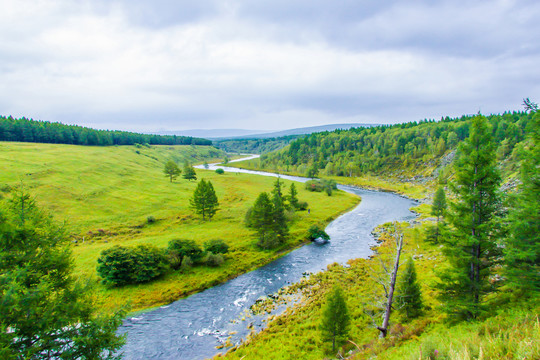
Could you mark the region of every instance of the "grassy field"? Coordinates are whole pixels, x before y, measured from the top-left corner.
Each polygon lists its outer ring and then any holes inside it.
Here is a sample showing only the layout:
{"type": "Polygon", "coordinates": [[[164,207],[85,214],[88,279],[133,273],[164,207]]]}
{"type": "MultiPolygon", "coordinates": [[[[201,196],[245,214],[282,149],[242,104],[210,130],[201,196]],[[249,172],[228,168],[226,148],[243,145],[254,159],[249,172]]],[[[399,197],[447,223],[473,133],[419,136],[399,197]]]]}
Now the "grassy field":
{"type": "MultiPolygon", "coordinates": [[[[212,147],[194,146],[152,146],[92,147],[46,144],[0,142],[0,194],[21,185],[36,198],[38,204],[53,214],[57,221],[65,221],[65,228],[72,238],[76,269],[76,273],[82,277],[96,277],[96,260],[101,252],[115,244],[130,245],[149,243],[164,248],[171,239],[191,239],[201,244],[208,240],[219,238],[230,244],[231,248],[224,264],[220,268],[196,267],[182,271],[171,272],[162,278],[150,283],[119,288],[97,287],[104,309],[112,308],[129,301],[134,311],[164,304],[189,294],[209,287],[262,265],[304,242],[306,230],[314,223],[326,223],[359,202],[359,198],[342,192],[337,192],[329,199],[326,194],[307,192],[299,185],[299,199],[310,204],[311,213],[297,212],[292,221],[288,244],[276,251],[260,251],[255,245],[256,239],[253,232],[243,225],[244,215],[261,191],[270,191],[275,179],[252,175],[227,173],[220,175],[212,171],[197,170],[197,177],[212,181],[216,190],[221,209],[212,221],[202,222],[189,207],[189,200],[197,184],[180,178],[172,183],[162,174],[164,163],[171,159],[181,164],[184,159],[200,163],[223,159],[225,153],[212,147]],[[152,224],[146,220],[150,215],[156,219],[152,224]]],[[[287,188],[291,182],[284,181],[287,188]]]]}

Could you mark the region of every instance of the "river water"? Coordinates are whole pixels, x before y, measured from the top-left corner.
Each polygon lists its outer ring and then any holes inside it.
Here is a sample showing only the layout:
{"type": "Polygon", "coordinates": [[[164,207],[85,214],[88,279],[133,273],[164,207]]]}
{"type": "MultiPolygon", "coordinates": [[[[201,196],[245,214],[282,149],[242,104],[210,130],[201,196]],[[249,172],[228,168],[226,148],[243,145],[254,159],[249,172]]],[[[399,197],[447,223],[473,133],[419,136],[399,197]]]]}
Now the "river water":
{"type": "MultiPolygon", "coordinates": [[[[240,321],[246,311],[260,297],[277,292],[281,288],[291,283],[298,282],[305,273],[316,272],[325,269],[327,265],[335,262],[342,263],[354,258],[366,257],[372,254],[370,247],[375,244],[371,232],[376,226],[385,222],[411,220],[416,216],[408,209],[417,204],[413,201],[394,194],[361,189],[339,185],[340,189],[361,196],[362,201],[356,208],[336,219],[326,229],[332,240],[324,245],[310,244],[297,249],[269,264],[224,283],[157,309],[126,319],[119,332],[127,332],[127,343],[123,349],[125,359],[193,360],[210,358],[223,350],[215,349],[229,337],[233,343],[237,343],[249,333],[248,324],[257,330],[263,327],[262,317],[252,317],[240,321]]],[[[278,176],[274,174],[219,166],[226,171],[258,174],[265,176],[278,176]]],[[[301,182],[306,182],[307,178],[279,175],[283,178],[301,182]]],[[[209,170],[217,169],[217,165],[210,165],[209,170]]]]}

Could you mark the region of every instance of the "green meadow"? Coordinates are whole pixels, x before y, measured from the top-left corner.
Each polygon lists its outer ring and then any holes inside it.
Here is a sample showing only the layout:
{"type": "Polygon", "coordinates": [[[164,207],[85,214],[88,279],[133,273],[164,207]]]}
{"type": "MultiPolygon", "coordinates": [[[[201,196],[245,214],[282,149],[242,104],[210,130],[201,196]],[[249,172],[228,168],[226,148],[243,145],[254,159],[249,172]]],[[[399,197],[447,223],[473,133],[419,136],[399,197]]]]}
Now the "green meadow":
{"type": "MultiPolygon", "coordinates": [[[[325,224],[358,203],[359,198],[338,190],[330,199],[326,194],[307,191],[297,185],[299,200],[308,202],[311,211],[290,214],[290,238],[284,246],[272,251],[262,251],[255,246],[256,238],[255,233],[243,225],[245,213],[261,191],[271,191],[275,178],[233,173],[217,174],[213,171],[197,170],[197,177],[212,181],[220,203],[220,210],[212,220],[203,222],[189,207],[189,200],[198,182],[177,178],[172,184],[163,173],[164,162],[175,160],[181,167],[184,160],[194,163],[210,162],[223,159],[225,152],[208,146],[122,146],[100,147],[30,143],[0,142],[0,195],[4,196],[13,188],[21,186],[35,198],[36,202],[64,226],[71,239],[77,275],[97,279],[96,271],[97,259],[102,251],[116,244],[133,245],[148,243],[164,248],[171,239],[192,239],[201,245],[209,239],[223,239],[231,247],[224,264],[217,268],[198,266],[178,271],[172,271],[151,283],[114,288],[99,285],[96,290],[104,309],[111,309],[129,302],[133,311],[159,306],[212,286],[267,263],[305,242],[307,229],[314,223],[325,224]],[[154,217],[156,222],[149,222],[148,217],[154,217]]],[[[287,189],[291,182],[284,180],[287,189]]]]}

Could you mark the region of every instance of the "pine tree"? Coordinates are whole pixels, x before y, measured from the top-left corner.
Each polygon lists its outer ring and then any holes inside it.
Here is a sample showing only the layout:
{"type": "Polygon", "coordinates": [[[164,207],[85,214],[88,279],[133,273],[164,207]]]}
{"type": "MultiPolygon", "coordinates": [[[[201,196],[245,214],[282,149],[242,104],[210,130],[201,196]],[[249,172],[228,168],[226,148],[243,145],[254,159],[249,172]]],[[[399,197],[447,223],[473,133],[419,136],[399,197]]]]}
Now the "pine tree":
{"type": "Polygon", "coordinates": [[[272,199],[273,211],[272,210],[273,216],[273,229],[278,237],[278,241],[283,242],[288,233],[288,227],[286,223],[285,210],[282,198],[280,195],[280,191],[275,191],[272,199]]]}
{"type": "Polygon", "coordinates": [[[170,160],[165,165],[164,170],[165,176],[171,177],[170,178],[170,182],[171,182],[179,176],[181,172],[177,165],[174,161],[170,160]]]}
{"type": "Polygon", "coordinates": [[[190,164],[186,161],[184,164],[183,173],[182,177],[187,180],[192,181],[190,180],[195,180],[197,179],[195,170],[191,164],[190,164]]]}
{"type": "Polygon", "coordinates": [[[540,196],[540,112],[536,112],[533,121],[533,130],[530,137],[529,150],[523,153],[525,158],[521,166],[521,184],[509,216],[510,220],[510,233],[505,245],[505,255],[506,273],[512,287],[535,293],[540,292],[540,214],[539,210],[540,196]]]}
{"type": "Polygon", "coordinates": [[[211,182],[210,181],[206,182],[203,178],[197,186],[194,192],[193,197],[190,201],[190,204],[193,209],[195,209],[196,213],[202,215],[204,221],[207,217],[211,219],[219,209],[219,203],[215,191],[211,182]]]}
{"type": "Polygon", "coordinates": [[[479,115],[473,118],[469,138],[461,143],[455,165],[455,179],[450,188],[456,196],[456,201],[450,204],[451,211],[447,214],[451,227],[444,239],[445,245],[443,250],[449,261],[451,267],[440,272],[441,299],[444,303],[447,312],[469,319],[477,317],[481,311],[485,295],[495,290],[487,280],[500,252],[496,243],[497,229],[493,220],[499,205],[498,188],[500,179],[495,166],[495,155],[490,131],[485,117],[479,115]]]}
{"type": "Polygon", "coordinates": [[[435,232],[435,241],[438,242],[439,238],[440,218],[444,213],[447,207],[446,198],[444,190],[442,187],[439,187],[434,195],[431,214],[437,217],[435,232]]]}
{"type": "Polygon", "coordinates": [[[417,276],[413,260],[409,257],[405,266],[405,270],[398,283],[396,303],[402,314],[408,319],[412,319],[419,316],[421,312],[422,306],[421,292],[420,287],[417,281],[417,276]]]}
{"type": "Polygon", "coordinates": [[[294,183],[291,183],[290,188],[288,200],[289,200],[289,203],[294,210],[298,209],[298,207],[299,201],[297,196],[298,192],[297,193],[296,187],[294,183]]]}
{"type": "Polygon", "coordinates": [[[258,197],[254,205],[251,210],[250,223],[255,230],[256,230],[259,237],[259,245],[264,248],[269,248],[273,247],[272,241],[276,235],[274,231],[274,214],[273,205],[267,193],[263,191],[258,197]]]}
{"type": "Polygon", "coordinates": [[[96,311],[95,290],[92,283],[80,281],[74,274],[73,258],[67,234],[53,222],[52,218],[37,207],[34,200],[27,193],[21,192],[0,201],[0,359],[117,359],[122,356],[115,353],[123,344],[123,337],[116,334],[116,330],[122,322],[123,312],[119,312],[114,315],[98,315],[96,311]]]}
{"type": "Polygon", "coordinates": [[[332,352],[336,352],[336,346],[340,346],[346,342],[349,328],[350,319],[344,295],[342,290],[339,286],[334,286],[327,296],[326,301],[323,308],[322,317],[320,328],[323,341],[332,341],[332,352]]]}

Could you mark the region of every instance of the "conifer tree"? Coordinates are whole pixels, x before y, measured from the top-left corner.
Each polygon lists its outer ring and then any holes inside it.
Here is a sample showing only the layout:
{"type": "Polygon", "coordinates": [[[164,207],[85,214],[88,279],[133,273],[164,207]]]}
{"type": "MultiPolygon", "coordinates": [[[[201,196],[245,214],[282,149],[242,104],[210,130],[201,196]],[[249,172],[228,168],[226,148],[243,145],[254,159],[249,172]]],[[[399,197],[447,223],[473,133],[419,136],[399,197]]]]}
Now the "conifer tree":
{"type": "Polygon", "coordinates": [[[70,249],[68,236],[62,228],[54,223],[49,215],[40,210],[28,194],[21,191],[9,199],[0,200],[0,359],[118,359],[122,356],[116,353],[124,342],[123,337],[115,333],[125,313],[119,312],[114,315],[100,315],[96,312],[95,289],[91,283],[79,280],[79,276],[75,276],[72,253],[70,249]]]}
{"type": "Polygon", "coordinates": [[[350,318],[343,290],[338,286],[334,286],[327,296],[326,301],[323,308],[322,317],[320,328],[323,341],[332,341],[332,352],[336,352],[336,346],[340,346],[346,342],[349,329],[350,318]]]}
{"type": "Polygon", "coordinates": [[[166,177],[167,175],[170,179],[170,183],[171,182],[179,176],[181,172],[176,163],[174,161],[170,160],[165,164],[164,171],[166,177]]]}
{"type": "Polygon", "coordinates": [[[254,205],[251,210],[250,221],[251,225],[257,232],[259,236],[259,245],[264,248],[271,247],[269,242],[276,235],[274,231],[274,222],[273,215],[274,217],[273,205],[267,193],[263,191],[258,197],[254,205]]]}
{"type": "Polygon", "coordinates": [[[405,266],[405,270],[398,283],[396,303],[402,314],[408,319],[412,319],[420,315],[422,307],[421,291],[417,280],[417,276],[413,260],[409,257],[405,266]]]}
{"type": "Polygon", "coordinates": [[[273,209],[272,214],[273,212],[273,229],[278,237],[278,241],[283,242],[288,233],[288,227],[286,223],[285,210],[282,198],[279,191],[275,191],[272,201],[273,209]]]}
{"type": "Polygon", "coordinates": [[[537,111],[533,119],[533,128],[530,138],[529,150],[523,152],[524,159],[521,166],[521,179],[522,183],[519,187],[518,192],[509,216],[510,220],[510,233],[506,241],[504,252],[505,254],[506,273],[512,287],[535,293],[540,292],[540,214],[539,210],[540,198],[540,111],[537,111]]]}
{"type": "Polygon", "coordinates": [[[289,196],[288,198],[290,206],[294,209],[298,209],[298,207],[299,201],[297,196],[298,192],[297,193],[296,187],[294,183],[291,183],[289,191],[289,196]]]}
{"type": "Polygon", "coordinates": [[[197,186],[194,192],[193,198],[190,200],[190,204],[193,209],[195,209],[196,213],[202,215],[204,221],[207,217],[211,219],[219,209],[219,203],[215,191],[211,182],[210,181],[206,182],[203,178],[197,186]]]}
{"type": "Polygon", "coordinates": [[[476,318],[481,312],[485,295],[495,290],[487,279],[500,252],[496,244],[497,234],[494,217],[499,205],[498,188],[500,179],[495,166],[495,155],[489,127],[486,118],[480,115],[473,118],[469,137],[460,144],[457,158],[455,162],[455,180],[449,185],[456,197],[456,201],[451,203],[448,217],[451,227],[443,240],[445,245],[443,250],[449,261],[451,267],[440,272],[441,299],[444,303],[446,312],[468,319],[476,318]]]}
{"type": "Polygon", "coordinates": [[[439,238],[440,218],[444,213],[447,207],[446,199],[444,189],[441,187],[439,187],[434,195],[431,214],[437,217],[435,232],[435,241],[438,242],[439,238]]]}
{"type": "Polygon", "coordinates": [[[187,180],[192,181],[190,180],[195,180],[197,179],[195,170],[191,164],[186,161],[184,164],[182,177],[187,180]]]}

